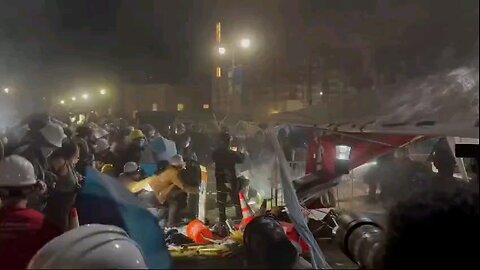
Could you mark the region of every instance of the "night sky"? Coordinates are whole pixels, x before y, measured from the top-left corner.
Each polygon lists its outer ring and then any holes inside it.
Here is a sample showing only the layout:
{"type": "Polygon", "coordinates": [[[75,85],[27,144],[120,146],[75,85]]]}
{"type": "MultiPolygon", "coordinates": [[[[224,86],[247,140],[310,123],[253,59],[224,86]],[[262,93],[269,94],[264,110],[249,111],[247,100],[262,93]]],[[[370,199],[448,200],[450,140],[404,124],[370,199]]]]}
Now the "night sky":
{"type": "MultiPolygon", "coordinates": [[[[222,20],[226,38],[234,39],[236,33],[249,33],[258,47],[254,55],[249,60],[260,66],[270,63],[268,59],[275,55],[283,66],[288,67],[304,63],[310,40],[314,40],[313,28],[322,23],[345,27],[343,36],[355,35],[356,16],[350,14],[374,15],[379,6],[377,1],[278,0],[192,0],[166,1],[90,0],[78,1],[56,0],[0,0],[0,79],[3,84],[13,84],[43,93],[97,84],[115,84],[119,82],[152,82],[185,83],[208,85],[212,64],[212,51],[214,44],[214,25],[217,20],[222,20]],[[328,23],[325,14],[336,11],[342,19],[337,22],[335,18],[328,23]],[[340,15],[346,12],[352,17],[345,19],[340,15]]],[[[436,52],[449,45],[458,47],[457,52],[470,51],[478,37],[478,0],[456,1],[430,0],[389,0],[391,10],[413,7],[418,13],[407,14],[413,23],[399,30],[392,23],[377,31],[391,32],[402,31],[395,38],[394,43],[410,42],[404,46],[406,54],[421,50],[436,52]]],[[[382,25],[381,21],[377,24],[373,24],[372,28],[382,25]]]]}

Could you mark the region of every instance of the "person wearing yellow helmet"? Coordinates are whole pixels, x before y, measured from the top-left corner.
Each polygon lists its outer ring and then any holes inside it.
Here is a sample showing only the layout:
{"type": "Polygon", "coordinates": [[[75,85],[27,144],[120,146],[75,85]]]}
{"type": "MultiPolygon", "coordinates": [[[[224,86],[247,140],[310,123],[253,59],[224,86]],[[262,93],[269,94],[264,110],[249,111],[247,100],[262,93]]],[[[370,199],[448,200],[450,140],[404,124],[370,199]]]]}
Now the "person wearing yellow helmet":
{"type": "Polygon", "coordinates": [[[146,138],[143,132],[139,129],[135,129],[129,136],[129,140],[132,142],[141,140],[145,140],[146,138]]]}
{"type": "Polygon", "coordinates": [[[113,176],[115,175],[115,169],[113,164],[104,164],[101,168],[100,172],[108,175],[113,176]]]}
{"type": "Polygon", "coordinates": [[[128,161],[139,163],[141,159],[142,153],[143,150],[146,142],[146,138],[142,131],[138,129],[135,129],[129,136],[129,140],[130,142],[126,152],[126,156],[127,160],[125,161],[130,162],[128,161]]]}

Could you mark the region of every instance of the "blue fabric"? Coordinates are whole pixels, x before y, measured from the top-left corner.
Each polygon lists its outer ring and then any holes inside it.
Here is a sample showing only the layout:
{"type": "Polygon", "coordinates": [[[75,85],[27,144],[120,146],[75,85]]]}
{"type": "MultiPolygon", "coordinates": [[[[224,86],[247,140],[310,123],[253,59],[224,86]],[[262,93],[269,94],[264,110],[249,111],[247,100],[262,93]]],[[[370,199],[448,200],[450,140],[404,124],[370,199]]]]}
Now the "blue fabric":
{"type": "Polygon", "coordinates": [[[139,200],[131,193],[127,190],[115,179],[99,172],[91,168],[88,168],[84,187],[77,198],[77,207],[80,224],[89,224],[94,223],[101,224],[114,225],[123,228],[130,236],[135,241],[139,244],[145,257],[147,265],[151,269],[172,269],[172,261],[166,245],[163,231],[158,224],[158,219],[142,206],[139,200]]]}
{"type": "Polygon", "coordinates": [[[157,153],[161,153],[165,151],[166,149],[164,138],[160,137],[153,139],[149,144],[149,145],[153,151],[157,153]]]}
{"type": "Polygon", "coordinates": [[[152,163],[141,163],[140,166],[143,170],[145,175],[145,177],[147,177],[151,176],[155,174],[157,170],[157,165],[152,163]]]}
{"type": "Polygon", "coordinates": [[[152,150],[155,154],[157,159],[157,161],[166,161],[170,160],[170,158],[177,154],[177,150],[175,142],[162,137],[158,137],[151,141],[149,144],[152,150]]]}

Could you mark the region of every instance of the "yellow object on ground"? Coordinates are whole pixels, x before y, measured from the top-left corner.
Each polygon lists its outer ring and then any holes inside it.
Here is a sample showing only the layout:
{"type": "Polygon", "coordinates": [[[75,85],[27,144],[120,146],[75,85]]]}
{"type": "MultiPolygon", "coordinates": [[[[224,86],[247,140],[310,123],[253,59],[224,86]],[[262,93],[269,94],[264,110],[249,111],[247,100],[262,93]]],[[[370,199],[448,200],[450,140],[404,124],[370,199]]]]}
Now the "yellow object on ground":
{"type": "Polygon", "coordinates": [[[243,232],[239,231],[234,231],[236,232],[231,233],[230,238],[236,242],[242,244],[243,244],[243,232]]]}
{"type": "Polygon", "coordinates": [[[209,256],[218,257],[224,257],[232,254],[232,250],[226,245],[212,244],[207,245],[194,245],[178,247],[170,247],[169,250],[170,253],[173,258],[186,257],[193,257],[198,256],[211,257],[209,256]]]}

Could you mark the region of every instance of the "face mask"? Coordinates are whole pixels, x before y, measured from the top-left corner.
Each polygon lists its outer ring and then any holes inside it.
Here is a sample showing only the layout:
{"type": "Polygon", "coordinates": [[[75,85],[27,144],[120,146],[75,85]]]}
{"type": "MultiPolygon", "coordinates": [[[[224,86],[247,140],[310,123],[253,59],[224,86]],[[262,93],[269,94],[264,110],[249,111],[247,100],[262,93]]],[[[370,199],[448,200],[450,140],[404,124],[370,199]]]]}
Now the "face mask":
{"type": "Polygon", "coordinates": [[[51,155],[54,150],[53,148],[49,147],[41,147],[41,151],[44,157],[47,158],[51,155]]]}

